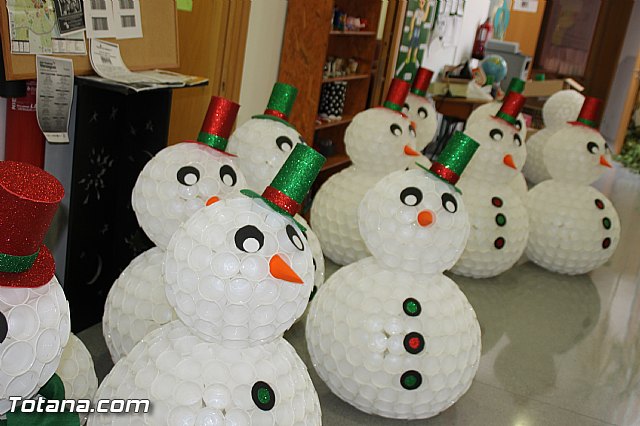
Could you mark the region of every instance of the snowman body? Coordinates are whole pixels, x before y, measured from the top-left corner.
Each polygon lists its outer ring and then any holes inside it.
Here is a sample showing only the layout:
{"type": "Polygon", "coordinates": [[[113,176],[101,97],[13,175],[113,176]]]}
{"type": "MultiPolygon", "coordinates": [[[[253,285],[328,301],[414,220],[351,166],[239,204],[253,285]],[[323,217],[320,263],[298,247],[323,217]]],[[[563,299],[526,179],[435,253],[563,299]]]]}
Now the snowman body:
{"type": "Polygon", "coordinates": [[[69,307],[62,288],[55,276],[47,284],[35,288],[7,287],[0,288],[0,317],[6,331],[0,344],[0,414],[6,413],[11,407],[10,396],[31,397],[52,377],[59,365],[63,349],[68,342],[70,331],[69,307]]]}
{"type": "Polygon", "coordinates": [[[557,129],[558,128],[544,128],[532,135],[527,142],[527,159],[522,171],[526,179],[534,185],[549,179],[551,178],[545,166],[543,156],[544,150],[550,138],[557,129]]]}
{"type": "Polygon", "coordinates": [[[93,414],[89,420],[89,425],[110,425],[114,423],[125,425],[176,425],[180,424],[211,425],[259,425],[321,425],[319,401],[305,366],[290,345],[281,337],[265,344],[239,350],[229,348],[203,339],[193,334],[190,328],[177,319],[156,329],[134,347],[128,356],[119,361],[101,385],[96,398],[141,398],[152,400],[152,410],[144,414],[93,414]]]}
{"type": "Polygon", "coordinates": [[[131,262],[114,283],[107,297],[103,319],[103,334],[113,361],[117,361],[132,349],[134,345],[150,331],[176,318],[174,313],[166,298],[162,273],[166,247],[174,231],[195,212],[203,207],[211,197],[224,197],[237,195],[245,185],[245,179],[231,157],[200,143],[181,143],[163,149],[145,165],[137,180],[132,193],[132,205],[141,227],[157,246],[141,254],[131,262]]]}
{"type": "Polygon", "coordinates": [[[93,399],[98,386],[98,382],[94,367],[94,364],[90,353],[82,341],[75,334],[70,333],[68,342],[62,353],[60,363],[56,372],[64,384],[65,390],[65,397],[68,399],[93,399]]]}
{"type": "Polygon", "coordinates": [[[477,122],[468,129],[466,133],[481,145],[470,162],[458,185],[463,194],[471,225],[471,232],[465,250],[460,259],[452,269],[455,273],[476,278],[483,278],[495,276],[511,268],[520,258],[525,249],[529,230],[527,214],[523,198],[513,191],[510,182],[514,179],[523,163],[523,156],[518,154],[524,145],[515,127],[493,117],[477,122]]]}
{"type": "MultiPolygon", "coordinates": [[[[407,97],[403,111],[416,126],[416,151],[421,152],[433,141],[438,128],[437,113],[433,105],[432,101],[423,96],[420,96],[410,92],[407,97]]],[[[409,167],[413,167],[414,161],[419,163],[423,166],[427,168],[431,167],[431,162],[424,156],[422,156],[410,161],[409,167]]]]}
{"type": "Polygon", "coordinates": [[[330,277],[311,303],[306,328],[307,343],[312,361],[320,376],[337,396],[365,412],[391,418],[416,419],[431,417],[451,406],[468,389],[477,370],[480,354],[480,329],[473,309],[453,281],[442,274],[461,254],[469,232],[468,218],[461,198],[454,188],[421,170],[393,173],[376,184],[365,196],[359,208],[360,231],[372,255],[340,269],[330,277]]]}
{"type": "Polygon", "coordinates": [[[544,160],[552,178],[535,186],[528,194],[527,207],[531,222],[531,231],[526,253],[532,261],[545,268],[555,272],[574,275],[588,272],[604,264],[614,253],[620,238],[620,223],[618,215],[610,200],[599,191],[589,185],[603,173],[609,165],[610,155],[605,141],[597,131],[586,126],[569,124],[553,136],[544,152],[544,160]],[[563,138],[557,142],[553,140],[557,138],[563,138]]]}
{"type": "MultiPolygon", "coordinates": [[[[320,424],[320,411],[318,399],[305,367],[288,343],[282,339],[282,334],[305,310],[313,285],[313,258],[306,239],[294,221],[270,208],[263,200],[241,197],[222,200],[198,211],[175,232],[167,248],[164,272],[167,299],[179,318],[151,332],[120,360],[98,389],[96,398],[149,398],[154,410],[141,418],[136,415],[117,417],[122,424],[267,424],[271,425],[320,424]]],[[[113,417],[97,415],[90,418],[89,425],[111,424],[113,417]]]]}
{"type": "Polygon", "coordinates": [[[311,209],[311,224],[321,244],[323,253],[334,262],[341,265],[348,264],[368,256],[368,252],[359,234],[357,212],[359,204],[367,190],[389,173],[406,168],[410,158],[417,159],[415,155],[406,153],[411,152],[415,154],[415,130],[409,119],[401,114],[385,108],[372,108],[356,115],[345,132],[345,146],[353,165],[332,176],[321,187],[314,198],[311,209]]]}

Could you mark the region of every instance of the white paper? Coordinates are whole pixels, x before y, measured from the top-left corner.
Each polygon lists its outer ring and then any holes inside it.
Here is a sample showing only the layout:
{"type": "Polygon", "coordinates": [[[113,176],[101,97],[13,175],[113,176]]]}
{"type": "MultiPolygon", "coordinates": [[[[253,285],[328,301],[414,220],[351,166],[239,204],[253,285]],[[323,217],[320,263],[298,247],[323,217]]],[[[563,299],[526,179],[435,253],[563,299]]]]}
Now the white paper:
{"type": "Polygon", "coordinates": [[[118,45],[100,40],[91,39],[90,60],[93,68],[98,75],[104,78],[125,83],[143,83],[149,80],[143,76],[130,71],[123,62],[118,45]]]}
{"type": "Polygon", "coordinates": [[[113,0],[114,29],[116,38],[120,39],[139,38],[143,37],[141,19],[139,0],[113,0]]]}
{"type": "Polygon", "coordinates": [[[519,11],[532,13],[536,13],[538,9],[538,0],[514,0],[513,7],[513,11],[519,11]]]}
{"type": "Polygon", "coordinates": [[[116,36],[114,25],[113,4],[111,0],[84,0],[84,9],[87,38],[107,38],[116,36]]]}
{"type": "Polygon", "coordinates": [[[47,140],[53,143],[69,143],[69,122],[73,93],[73,62],[69,59],[36,55],[37,82],[36,97],[36,112],[39,125],[47,140]]]}

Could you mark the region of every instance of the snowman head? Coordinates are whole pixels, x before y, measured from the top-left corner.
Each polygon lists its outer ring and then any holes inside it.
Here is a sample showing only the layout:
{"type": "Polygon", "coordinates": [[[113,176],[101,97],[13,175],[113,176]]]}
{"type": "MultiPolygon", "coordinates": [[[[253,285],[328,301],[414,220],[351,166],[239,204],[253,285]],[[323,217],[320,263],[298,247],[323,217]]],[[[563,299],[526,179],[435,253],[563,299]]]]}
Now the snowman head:
{"type": "Polygon", "coordinates": [[[450,268],[455,264],[464,249],[469,233],[469,218],[460,194],[453,185],[477,148],[477,143],[458,131],[454,136],[440,156],[429,171],[419,170],[397,171],[380,180],[365,196],[359,207],[359,225],[362,238],[375,258],[390,268],[400,268],[411,272],[428,273],[438,273],[450,268]]]}
{"type": "Polygon", "coordinates": [[[68,339],[70,330],[69,309],[61,287],[54,275],[55,265],[52,255],[42,243],[58,205],[64,194],[64,189],[57,179],[37,167],[23,163],[4,161],[0,163],[0,245],[0,392],[0,414],[8,411],[8,396],[30,397],[51,378],[57,368],[63,348],[68,339]]]}
{"type": "Polygon", "coordinates": [[[557,128],[562,127],[565,123],[575,121],[579,114],[585,99],[585,96],[574,90],[562,90],[552,95],[543,105],[542,114],[545,127],[550,128],[557,128]]]}
{"type": "Polygon", "coordinates": [[[293,128],[278,121],[259,118],[252,118],[236,129],[230,139],[229,150],[238,156],[237,161],[239,167],[246,179],[248,187],[256,191],[262,191],[275,176],[292,151],[296,144],[304,142],[300,134],[293,128]]]}
{"type": "Polygon", "coordinates": [[[523,96],[516,92],[509,92],[495,117],[480,118],[466,130],[466,134],[478,142],[480,147],[474,156],[466,171],[466,176],[475,179],[482,179],[497,183],[506,183],[513,179],[523,166],[526,153],[524,146],[524,141],[520,135],[517,127],[518,121],[517,117],[525,100],[523,96]]]}
{"type": "Polygon", "coordinates": [[[597,129],[597,124],[601,102],[598,98],[586,97],[582,108],[576,121],[567,124],[560,130],[554,133],[549,139],[543,152],[544,162],[552,178],[568,182],[587,185],[598,179],[611,165],[611,154],[606,142],[597,129]]]}
{"type": "Polygon", "coordinates": [[[260,192],[271,182],[297,143],[304,143],[302,137],[288,121],[293,105],[297,96],[297,89],[290,85],[279,82],[275,82],[266,108],[263,114],[255,116],[236,129],[230,140],[229,152],[237,155],[240,168],[247,180],[248,187],[260,192]]]}
{"type": "Polygon", "coordinates": [[[235,156],[226,153],[227,141],[240,105],[226,99],[213,96],[196,143],[184,142],[163,149],[145,165],[137,180],[132,193],[132,205],[140,225],[150,239],[159,247],[165,248],[178,226],[206,203],[220,197],[232,195],[245,187],[245,179],[233,159],[235,156]]]}
{"type": "Polygon", "coordinates": [[[313,279],[314,270],[312,253],[300,227],[292,218],[324,162],[324,157],[305,145],[298,144],[280,172],[260,196],[248,190],[242,192],[249,197],[222,200],[200,210],[181,226],[172,238],[168,248],[165,265],[166,291],[169,302],[175,309],[178,317],[204,339],[232,347],[244,347],[265,343],[282,335],[304,311],[314,284],[313,279]]]}
{"type": "Polygon", "coordinates": [[[356,115],[346,130],[344,140],[347,153],[355,166],[359,166],[364,170],[380,174],[387,174],[393,171],[405,168],[409,159],[420,155],[415,149],[415,143],[416,133],[414,125],[401,111],[406,99],[409,89],[409,83],[399,79],[393,79],[383,107],[372,108],[361,112],[356,115]]]}
{"type": "Polygon", "coordinates": [[[437,115],[434,107],[430,101],[426,98],[427,92],[434,73],[429,69],[421,67],[416,73],[411,88],[404,105],[403,111],[416,126],[416,150],[421,151],[431,142],[437,130],[437,115]]]}

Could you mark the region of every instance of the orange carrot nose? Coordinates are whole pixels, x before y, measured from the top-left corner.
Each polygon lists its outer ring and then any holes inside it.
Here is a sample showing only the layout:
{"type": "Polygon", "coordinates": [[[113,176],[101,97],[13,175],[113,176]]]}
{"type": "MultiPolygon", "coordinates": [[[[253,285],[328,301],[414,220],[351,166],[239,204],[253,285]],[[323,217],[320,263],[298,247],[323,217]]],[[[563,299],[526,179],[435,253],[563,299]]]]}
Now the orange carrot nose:
{"type": "Polygon", "coordinates": [[[206,201],[206,206],[209,206],[220,200],[220,198],[216,196],[213,196],[206,201]]]}
{"type": "Polygon", "coordinates": [[[302,280],[290,266],[284,261],[280,255],[276,254],[270,259],[269,266],[271,275],[275,278],[294,283],[301,284],[305,284],[302,280]]]}
{"type": "Polygon", "coordinates": [[[517,168],[513,159],[512,155],[508,154],[506,155],[505,155],[503,159],[503,163],[509,167],[513,168],[513,169],[517,170],[517,168]]]}
{"type": "Polygon", "coordinates": [[[404,148],[404,152],[406,155],[413,156],[420,156],[420,153],[419,153],[409,146],[405,144],[404,148]]]}
{"type": "Polygon", "coordinates": [[[601,155],[600,158],[600,164],[606,167],[607,167],[611,168],[612,166],[607,160],[604,155],[601,155]]]}
{"type": "Polygon", "coordinates": [[[418,223],[423,227],[427,227],[431,225],[435,220],[435,215],[432,211],[428,210],[424,210],[418,213],[418,223]]]}

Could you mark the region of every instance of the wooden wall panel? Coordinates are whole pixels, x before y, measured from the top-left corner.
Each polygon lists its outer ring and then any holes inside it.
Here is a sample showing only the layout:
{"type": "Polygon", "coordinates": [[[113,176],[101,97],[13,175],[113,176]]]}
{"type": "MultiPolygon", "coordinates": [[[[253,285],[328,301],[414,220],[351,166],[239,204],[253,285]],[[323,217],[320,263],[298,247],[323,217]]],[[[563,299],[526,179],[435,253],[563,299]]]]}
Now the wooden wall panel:
{"type": "Polygon", "coordinates": [[[535,58],[536,49],[546,6],[546,0],[539,0],[538,4],[538,8],[535,13],[518,11],[511,11],[510,22],[505,35],[505,41],[509,41],[518,42],[520,46],[520,51],[525,55],[535,58]]]}

